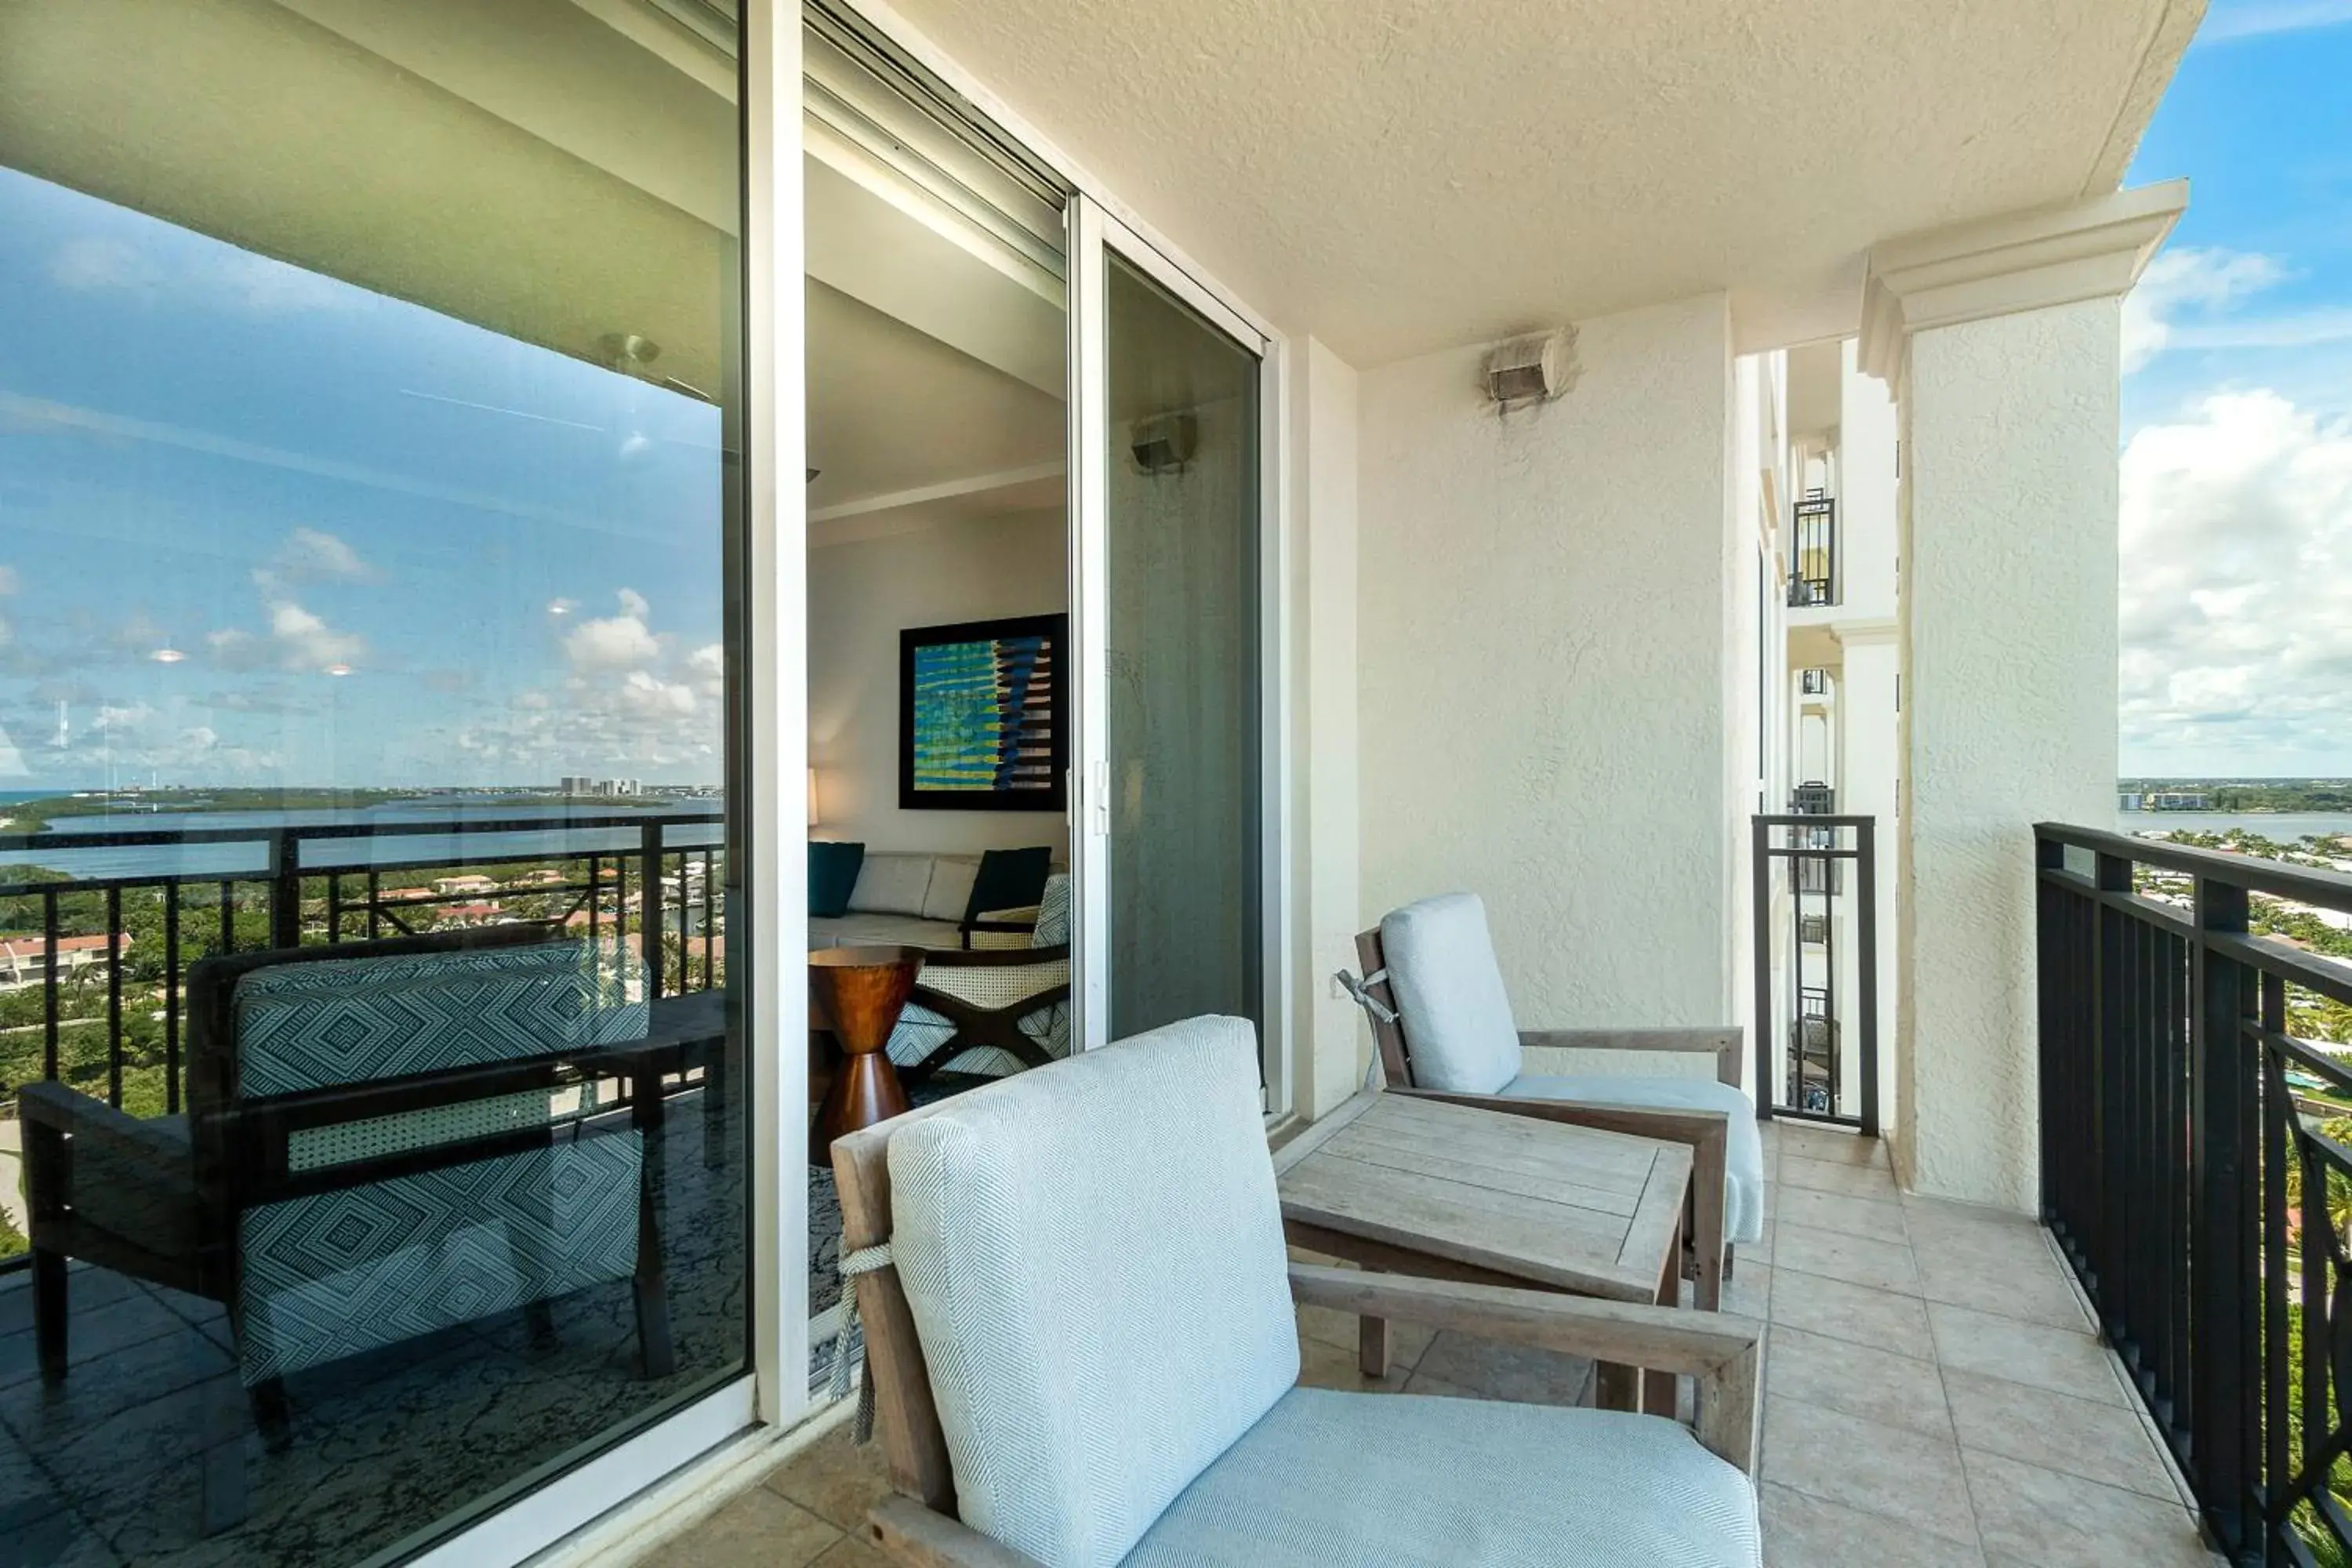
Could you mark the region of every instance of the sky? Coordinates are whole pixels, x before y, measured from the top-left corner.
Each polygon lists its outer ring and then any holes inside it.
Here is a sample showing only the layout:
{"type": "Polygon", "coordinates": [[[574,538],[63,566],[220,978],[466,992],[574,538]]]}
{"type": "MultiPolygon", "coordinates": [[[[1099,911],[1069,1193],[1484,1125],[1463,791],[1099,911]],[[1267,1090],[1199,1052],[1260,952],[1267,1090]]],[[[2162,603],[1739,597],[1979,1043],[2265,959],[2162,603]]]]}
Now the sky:
{"type": "Polygon", "coordinates": [[[0,167],[0,299],[8,301],[5,356],[0,356],[0,792],[147,783],[272,787],[548,784],[572,773],[717,784],[722,772],[719,410],[681,395],[276,261],[0,167]]]}
{"type": "Polygon", "coordinates": [[[2125,306],[2121,503],[2121,769],[2126,776],[2352,776],[2352,0],[2216,0],[2141,143],[2126,184],[2188,176],[2189,208],[2125,306]]]}

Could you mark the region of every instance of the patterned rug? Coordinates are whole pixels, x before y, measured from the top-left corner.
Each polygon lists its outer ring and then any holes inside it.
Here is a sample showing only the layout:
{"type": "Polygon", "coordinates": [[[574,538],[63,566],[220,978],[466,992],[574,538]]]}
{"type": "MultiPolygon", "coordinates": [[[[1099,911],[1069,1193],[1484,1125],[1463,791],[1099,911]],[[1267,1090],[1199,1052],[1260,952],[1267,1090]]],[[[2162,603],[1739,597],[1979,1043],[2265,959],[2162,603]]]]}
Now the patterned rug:
{"type": "MultiPolygon", "coordinates": [[[[835,1175],[829,1167],[812,1166],[808,1187],[809,1311],[813,1320],[832,1310],[840,1301],[842,1293],[838,1264],[843,1223],[835,1175]]],[[[974,1075],[939,1073],[909,1091],[909,1098],[915,1106],[927,1105],[995,1080],[974,1075]]]]}

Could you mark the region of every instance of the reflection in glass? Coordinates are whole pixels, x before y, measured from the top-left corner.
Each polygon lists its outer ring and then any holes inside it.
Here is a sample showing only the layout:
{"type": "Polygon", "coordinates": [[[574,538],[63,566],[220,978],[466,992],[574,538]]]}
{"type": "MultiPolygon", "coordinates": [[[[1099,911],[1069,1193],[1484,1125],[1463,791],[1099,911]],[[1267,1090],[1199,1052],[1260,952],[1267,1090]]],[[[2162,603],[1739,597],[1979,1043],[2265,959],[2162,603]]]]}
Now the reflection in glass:
{"type": "Polygon", "coordinates": [[[737,119],[730,81],[680,68],[562,0],[512,0],[447,37],[449,12],[387,3],[315,8],[234,0],[197,8],[52,1],[0,14],[0,1115],[22,1133],[0,1152],[0,1521],[30,1561],[353,1562],[427,1543],[745,1368],[745,1168],[729,1003],[730,631],[723,609],[735,539],[737,119]]]}
{"type": "Polygon", "coordinates": [[[1111,449],[1108,455],[1108,743],[1111,796],[1109,987],[1113,1039],[1196,1014],[1215,1013],[1260,1019],[1260,727],[1258,361],[1112,253],[1106,270],[1111,449]]]}

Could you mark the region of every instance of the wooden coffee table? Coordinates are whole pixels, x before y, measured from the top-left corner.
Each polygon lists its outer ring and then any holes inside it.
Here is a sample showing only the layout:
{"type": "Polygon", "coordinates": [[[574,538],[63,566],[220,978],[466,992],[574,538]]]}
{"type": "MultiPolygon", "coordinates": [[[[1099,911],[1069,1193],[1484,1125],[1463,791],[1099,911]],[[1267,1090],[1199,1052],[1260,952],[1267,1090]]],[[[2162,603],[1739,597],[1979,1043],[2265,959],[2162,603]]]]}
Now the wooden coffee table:
{"type": "Polygon", "coordinates": [[[885,1049],[927,956],[923,949],[903,945],[822,949],[809,952],[809,987],[813,1007],[835,1035],[844,1054],[843,1063],[818,1111],[808,1148],[812,1164],[829,1165],[831,1143],[837,1138],[905,1112],[909,1100],[885,1049]]]}
{"type": "MultiPolygon", "coordinates": [[[[1275,1152],[1275,1164],[1286,1235],[1293,1245],[1380,1270],[1479,1283],[1537,1288],[1604,1299],[1674,1305],[1678,1298],[1684,1216],[1694,1163],[1689,1146],[1375,1090],[1362,1092],[1275,1152]]],[[[1674,1378],[1603,1363],[1596,1373],[1596,1402],[1605,1408],[1674,1410],[1674,1378]]],[[[1367,1317],[1360,1330],[1360,1364],[1367,1376],[1385,1376],[1388,1362],[1388,1324],[1367,1317]]]]}

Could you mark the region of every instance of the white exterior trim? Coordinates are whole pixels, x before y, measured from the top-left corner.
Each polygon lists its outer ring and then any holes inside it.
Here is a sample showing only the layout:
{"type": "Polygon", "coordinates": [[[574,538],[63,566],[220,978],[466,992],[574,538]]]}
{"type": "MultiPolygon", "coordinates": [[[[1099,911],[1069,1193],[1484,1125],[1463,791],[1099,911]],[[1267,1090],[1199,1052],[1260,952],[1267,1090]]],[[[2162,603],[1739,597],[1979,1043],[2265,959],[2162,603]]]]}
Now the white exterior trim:
{"type": "Polygon", "coordinates": [[[2189,195],[2186,179],[2175,179],[2060,207],[2011,215],[1881,242],[1868,254],[1860,346],[1860,369],[1891,385],[1897,380],[1909,334],[1926,330],[2127,292],[2184,211],[2189,195]]]}

